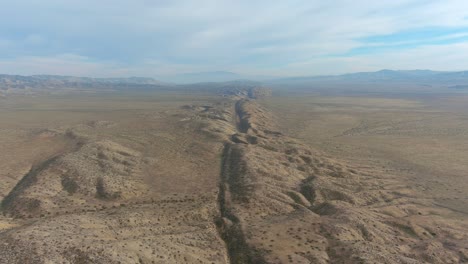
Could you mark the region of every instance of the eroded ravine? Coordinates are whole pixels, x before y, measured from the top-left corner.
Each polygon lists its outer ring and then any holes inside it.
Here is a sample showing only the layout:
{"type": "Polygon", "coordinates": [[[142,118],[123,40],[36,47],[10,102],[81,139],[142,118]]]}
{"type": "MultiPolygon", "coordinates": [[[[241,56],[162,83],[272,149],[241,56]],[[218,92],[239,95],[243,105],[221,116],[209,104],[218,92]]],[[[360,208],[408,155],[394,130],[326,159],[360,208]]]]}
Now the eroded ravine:
{"type": "MultiPolygon", "coordinates": [[[[24,181],[10,196],[19,204],[28,199],[37,199],[42,202],[36,209],[8,206],[4,212],[22,219],[17,226],[0,233],[0,263],[109,263],[384,263],[467,263],[468,237],[466,223],[448,220],[442,217],[446,212],[414,193],[405,194],[405,184],[375,168],[357,168],[350,164],[330,157],[280,132],[276,126],[277,118],[255,98],[261,93],[251,90],[237,90],[227,98],[201,105],[186,105],[163,117],[171,120],[160,127],[152,127],[132,135],[145,136],[141,140],[149,148],[141,148],[108,136],[88,141],[81,147],[33,168],[24,181]],[[145,182],[145,172],[151,172],[154,183],[145,182]],[[101,178],[105,190],[98,189],[101,178]],[[219,154],[223,157],[218,168],[219,154]],[[145,149],[156,150],[145,154],[145,149]]],[[[156,122],[151,114],[144,124],[156,122]]]]}
{"type": "Polygon", "coordinates": [[[242,224],[239,219],[232,210],[231,206],[233,197],[233,188],[236,188],[236,177],[240,177],[242,173],[242,167],[239,160],[239,154],[234,145],[230,143],[226,143],[224,146],[222,159],[221,172],[221,177],[218,202],[219,202],[220,216],[216,223],[221,237],[225,243],[229,258],[229,262],[237,264],[246,263],[266,263],[259,256],[254,253],[246,241],[242,224]]]}
{"type": "Polygon", "coordinates": [[[455,263],[466,260],[466,236],[458,237],[454,234],[462,230],[464,226],[456,222],[449,225],[435,215],[421,213],[430,210],[435,211],[430,204],[416,198],[406,198],[399,195],[400,182],[377,175],[378,171],[369,170],[363,171],[340,161],[325,157],[319,152],[277,131],[274,125],[274,117],[251,98],[241,98],[235,102],[236,133],[229,136],[230,140],[225,143],[222,158],[219,198],[220,218],[218,222],[219,232],[226,244],[231,263],[417,263],[428,262],[455,263]],[[382,186],[392,186],[397,189],[382,189],[382,186]]]}
{"type": "Polygon", "coordinates": [[[266,263],[266,261],[248,245],[245,237],[243,224],[234,211],[233,204],[237,199],[237,201],[246,195],[241,193],[246,192],[246,186],[243,186],[242,179],[246,173],[245,169],[245,165],[242,159],[243,154],[241,148],[236,144],[247,144],[250,142],[239,140],[239,134],[246,134],[251,127],[249,117],[246,112],[242,110],[242,104],[248,99],[242,98],[234,102],[234,118],[236,133],[230,136],[230,141],[224,143],[221,159],[219,192],[218,201],[220,213],[220,217],[215,221],[220,235],[225,243],[230,263],[235,264],[241,264],[266,263]]]}
{"type": "MultiPolygon", "coordinates": [[[[34,166],[17,184],[3,202],[0,220],[0,263],[227,263],[226,251],[212,220],[218,214],[216,197],[218,171],[216,166],[206,165],[199,175],[190,172],[191,182],[186,190],[180,191],[179,184],[186,181],[184,170],[173,169],[170,182],[165,182],[165,190],[149,181],[147,171],[160,169],[162,164],[170,162],[175,157],[169,156],[176,146],[171,143],[164,153],[169,157],[160,162],[149,155],[142,153],[145,149],[130,145],[109,136],[93,137],[81,127],[69,129],[75,131],[68,133],[68,127],[53,133],[54,138],[66,137],[71,147],[34,166]]],[[[219,143],[205,140],[205,136],[197,134],[197,119],[190,122],[180,121],[167,127],[175,130],[177,125],[188,130],[179,133],[177,139],[186,139],[179,135],[185,133],[191,136],[189,140],[181,140],[182,147],[191,153],[178,152],[189,158],[197,157],[201,160],[214,160],[219,143]],[[207,143],[203,148],[193,148],[195,144],[207,143]]],[[[191,172],[187,167],[192,164],[180,158],[178,166],[191,172]]],[[[150,136],[146,142],[162,149],[164,141],[153,142],[150,136]]]]}

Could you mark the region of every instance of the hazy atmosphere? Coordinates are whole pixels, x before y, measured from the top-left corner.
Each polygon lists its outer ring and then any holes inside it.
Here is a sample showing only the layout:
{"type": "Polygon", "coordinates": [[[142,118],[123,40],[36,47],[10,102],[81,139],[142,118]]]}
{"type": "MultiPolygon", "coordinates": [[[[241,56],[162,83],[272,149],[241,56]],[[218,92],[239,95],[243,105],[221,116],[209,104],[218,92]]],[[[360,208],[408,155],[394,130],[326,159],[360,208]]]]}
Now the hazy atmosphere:
{"type": "Polygon", "coordinates": [[[228,71],[252,78],[334,74],[362,71],[373,71],[386,68],[400,69],[465,70],[468,57],[468,3],[462,0],[436,1],[405,0],[389,1],[259,1],[164,1],[93,1],[19,0],[3,2],[0,12],[0,72],[11,74],[51,74],[102,77],[142,76],[177,81],[177,75],[196,72],[228,71]]]}
{"type": "Polygon", "coordinates": [[[92,0],[3,1],[0,6],[0,264],[397,264],[468,264],[468,1],[403,0],[387,1],[286,1],[92,0]]]}

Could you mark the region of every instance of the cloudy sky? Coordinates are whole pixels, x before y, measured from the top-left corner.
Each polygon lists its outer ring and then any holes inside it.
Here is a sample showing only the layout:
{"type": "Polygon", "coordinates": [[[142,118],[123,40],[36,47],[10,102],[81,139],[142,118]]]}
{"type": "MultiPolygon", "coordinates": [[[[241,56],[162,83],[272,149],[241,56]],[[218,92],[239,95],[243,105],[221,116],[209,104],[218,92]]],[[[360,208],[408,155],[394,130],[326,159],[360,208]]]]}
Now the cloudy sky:
{"type": "Polygon", "coordinates": [[[17,74],[57,74],[87,76],[145,76],[149,77],[168,76],[181,73],[211,71],[230,71],[246,75],[273,76],[292,76],[334,74],[350,72],[394,69],[468,70],[468,0],[398,0],[386,1],[364,0],[290,0],[286,1],[264,0],[153,0],[28,0],[4,1],[0,5],[0,73],[17,74]]]}

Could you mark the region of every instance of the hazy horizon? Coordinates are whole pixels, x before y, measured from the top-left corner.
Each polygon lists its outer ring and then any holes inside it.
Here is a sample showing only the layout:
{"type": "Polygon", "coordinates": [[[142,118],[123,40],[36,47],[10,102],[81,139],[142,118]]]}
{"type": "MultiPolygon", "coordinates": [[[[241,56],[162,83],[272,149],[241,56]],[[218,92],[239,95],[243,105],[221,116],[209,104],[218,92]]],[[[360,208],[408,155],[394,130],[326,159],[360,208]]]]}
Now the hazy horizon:
{"type": "Polygon", "coordinates": [[[186,0],[67,0],[3,0],[0,12],[0,183],[0,263],[24,263],[105,264],[109,263],[164,264],[197,263],[226,264],[429,263],[468,263],[468,42],[468,0],[321,1],[317,0],[268,1],[186,0]]]}
{"type": "Polygon", "coordinates": [[[465,72],[468,70],[454,71],[439,71],[428,69],[412,69],[408,70],[390,69],[381,69],[376,71],[369,71],[347,72],[340,74],[306,75],[284,76],[266,76],[242,75],[235,72],[224,71],[202,72],[186,72],[169,76],[129,76],[125,75],[119,76],[99,76],[71,75],[49,74],[24,74],[6,73],[0,72],[0,75],[19,76],[29,77],[40,76],[74,77],[79,78],[111,79],[129,79],[136,78],[153,79],[153,80],[177,84],[178,83],[184,84],[185,83],[193,83],[193,80],[201,82],[217,82],[245,80],[248,81],[270,81],[286,79],[302,78],[306,78],[342,76],[357,74],[376,73],[387,71],[394,72],[415,72],[419,71],[423,72],[440,73],[446,73],[465,72]]]}

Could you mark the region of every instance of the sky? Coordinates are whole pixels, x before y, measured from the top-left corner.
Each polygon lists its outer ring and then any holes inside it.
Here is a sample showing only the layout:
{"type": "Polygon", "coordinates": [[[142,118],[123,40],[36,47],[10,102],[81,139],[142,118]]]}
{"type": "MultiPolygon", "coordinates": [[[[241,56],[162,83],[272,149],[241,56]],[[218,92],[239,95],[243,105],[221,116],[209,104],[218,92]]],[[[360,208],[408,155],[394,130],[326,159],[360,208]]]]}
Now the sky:
{"type": "Polygon", "coordinates": [[[101,77],[125,77],[129,76],[164,77],[193,72],[230,71],[246,76],[269,77],[326,75],[386,69],[397,69],[468,70],[468,0],[398,0],[386,1],[364,0],[290,0],[286,1],[266,0],[154,0],[66,0],[0,0],[0,73],[28,75],[35,74],[50,74],[101,77]]]}

